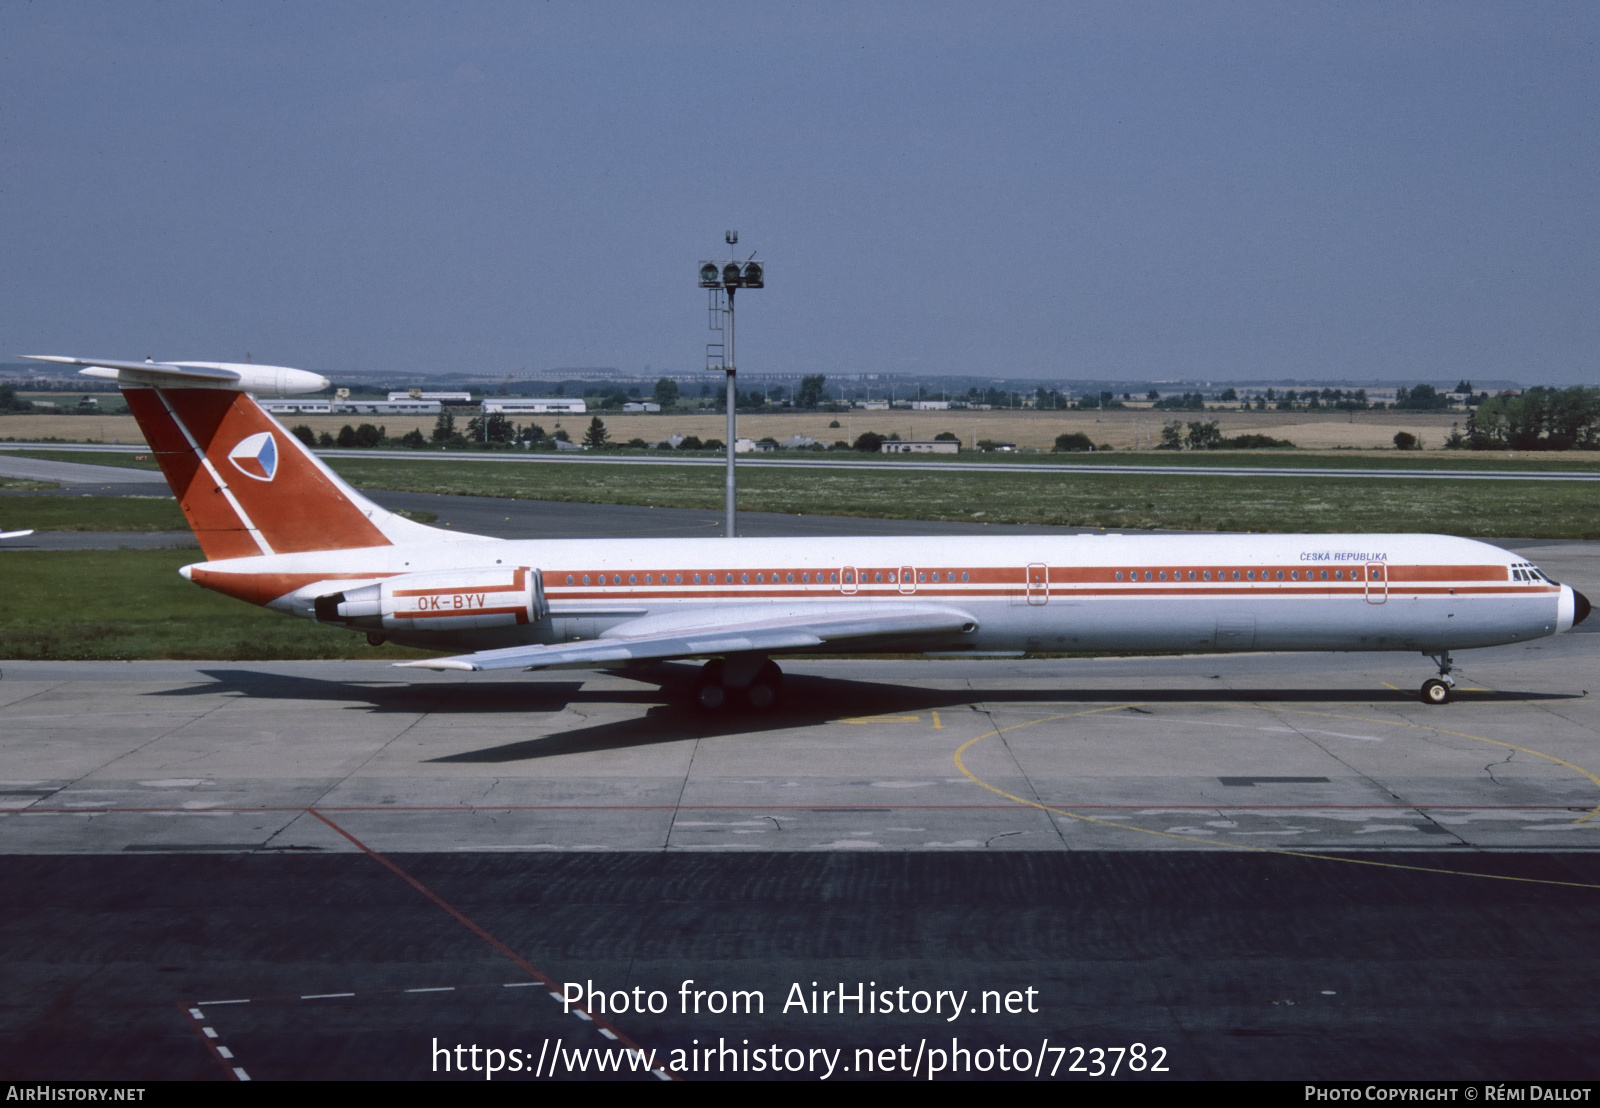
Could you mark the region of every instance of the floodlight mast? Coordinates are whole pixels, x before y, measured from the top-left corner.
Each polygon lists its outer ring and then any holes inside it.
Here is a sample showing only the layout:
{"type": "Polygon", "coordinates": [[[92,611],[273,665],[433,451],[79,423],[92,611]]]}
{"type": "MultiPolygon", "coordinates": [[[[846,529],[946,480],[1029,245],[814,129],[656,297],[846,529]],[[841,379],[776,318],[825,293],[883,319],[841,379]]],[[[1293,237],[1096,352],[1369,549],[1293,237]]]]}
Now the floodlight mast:
{"type": "MultiPolygon", "coordinates": [[[[725,491],[726,537],[737,537],[735,461],[737,388],[736,383],[736,364],[734,356],[735,294],[739,287],[764,288],[764,264],[747,259],[743,264],[731,257],[727,263],[701,262],[699,274],[699,285],[710,290],[711,299],[709,322],[711,330],[725,330],[724,343],[707,344],[707,369],[724,369],[726,382],[726,462],[725,491]],[[726,299],[719,303],[722,293],[726,299]]],[[[738,243],[738,231],[725,231],[725,242],[731,247],[738,243]]]]}
{"type": "MultiPolygon", "coordinates": [[[[734,269],[735,283],[726,285],[726,364],[725,368],[726,402],[725,537],[736,537],[736,482],[735,465],[736,441],[736,365],[734,348],[735,308],[734,296],[737,282],[737,269],[734,269]]],[[[725,243],[730,247],[730,262],[733,256],[731,248],[738,243],[738,230],[725,231],[725,243]]],[[[726,266],[723,273],[726,279],[727,273],[726,266]]]]}
{"type": "Polygon", "coordinates": [[[726,454],[725,495],[726,537],[736,537],[736,478],[735,474],[736,430],[736,364],[734,360],[734,341],[735,323],[734,300],[735,288],[729,285],[726,289],[726,362],[725,371],[726,393],[726,454]]]}

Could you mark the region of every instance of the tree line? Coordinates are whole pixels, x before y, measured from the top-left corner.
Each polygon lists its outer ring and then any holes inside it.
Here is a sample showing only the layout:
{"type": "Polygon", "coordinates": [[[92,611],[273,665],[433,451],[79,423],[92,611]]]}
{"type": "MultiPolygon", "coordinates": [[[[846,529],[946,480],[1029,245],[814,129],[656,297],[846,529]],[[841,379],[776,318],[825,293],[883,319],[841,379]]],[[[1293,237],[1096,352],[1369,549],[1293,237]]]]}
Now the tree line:
{"type": "Polygon", "coordinates": [[[1465,430],[1455,427],[1444,443],[1450,449],[1497,450],[1600,450],[1600,388],[1577,386],[1561,389],[1537,385],[1516,396],[1482,396],[1467,420],[1465,430]]]}

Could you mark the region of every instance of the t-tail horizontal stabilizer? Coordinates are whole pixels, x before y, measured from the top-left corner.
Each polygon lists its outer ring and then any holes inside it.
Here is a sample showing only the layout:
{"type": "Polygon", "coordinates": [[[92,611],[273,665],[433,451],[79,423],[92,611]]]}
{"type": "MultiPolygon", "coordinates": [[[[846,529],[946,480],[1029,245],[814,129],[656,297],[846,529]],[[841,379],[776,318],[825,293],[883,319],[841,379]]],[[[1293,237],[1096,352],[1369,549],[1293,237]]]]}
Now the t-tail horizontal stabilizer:
{"type": "Polygon", "coordinates": [[[294,368],[250,363],[129,361],[84,359],[62,356],[26,355],[33,360],[86,367],[80,371],[82,375],[117,381],[124,386],[229,388],[243,391],[294,394],[320,391],[329,387],[330,381],[320,374],[294,368]]]}
{"type": "Polygon", "coordinates": [[[290,392],[315,391],[330,383],[322,375],[287,367],[205,362],[130,362],[30,355],[36,360],[85,366],[84,373],[118,380],[125,399],[208,560],[384,547],[405,543],[439,543],[479,538],[426,527],[382,508],[353,489],[258,404],[247,390],[265,388],[290,392]]]}

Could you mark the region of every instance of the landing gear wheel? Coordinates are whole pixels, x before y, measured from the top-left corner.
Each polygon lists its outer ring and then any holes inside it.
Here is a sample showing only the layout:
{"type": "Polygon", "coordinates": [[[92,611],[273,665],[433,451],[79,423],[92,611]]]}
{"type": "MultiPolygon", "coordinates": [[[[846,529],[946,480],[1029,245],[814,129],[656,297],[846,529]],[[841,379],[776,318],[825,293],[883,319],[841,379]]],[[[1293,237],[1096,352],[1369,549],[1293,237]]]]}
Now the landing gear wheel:
{"type": "Polygon", "coordinates": [[[745,705],[751,710],[758,713],[771,711],[776,707],[781,693],[782,683],[782,674],[780,668],[774,663],[769,661],[764,664],[751,684],[744,692],[745,705]]]}
{"type": "Polygon", "coordinates": [[[385,644],[387,640],[386,636],[380,633],[374,632],[368,632],[366,635],[366,640],[369,645],[373,647],[379,647],[385,644]]]}
{"type": "Polygon", "coordinates": [[[1452,694],[1451,686],[1443,680],[1436,678],[1425,681],[1421,688],[1421,700],[1424,704],[1435,705],[1442,705],[1450,702],[1452,694]]]}
{"type": "Polygon", "coordinates": [[[694,685],[693,696],[695,706],[702,711],[710,713],[719,712],[726,707],[730,698],[730,692],[722,682],[723,668],[721,661],[711,661],[704,666],[694,685]]]}

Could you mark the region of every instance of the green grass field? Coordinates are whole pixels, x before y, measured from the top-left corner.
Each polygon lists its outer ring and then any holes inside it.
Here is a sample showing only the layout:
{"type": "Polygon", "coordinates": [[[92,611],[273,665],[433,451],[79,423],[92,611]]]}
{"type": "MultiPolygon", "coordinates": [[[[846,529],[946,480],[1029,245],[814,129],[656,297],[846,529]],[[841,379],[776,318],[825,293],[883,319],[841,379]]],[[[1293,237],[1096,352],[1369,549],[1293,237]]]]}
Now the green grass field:
{"type": "MultiPolygon", "coordinates": [[[[785,513],[1141,529],[1312,532],[1436,532],[1478,537],[1600,538],[1600,486],[1584,483],[1208,476],[1071,473],[1052,474],[750,468],[740,472],[740,508],[785,513]]],[[[709,467],[633,467],[586,463],[579,465],[496,465],[468,462],[417,462],[335,458],[332,465],[359,487],[513,498],[717,509],[722,506],[722,470],[709,467]]]]}
{"type": "Polygon", "coordinates": [[[0,524],[9,529],[26,528],[42,531],[87,531],[132,532],[183,531],[190,529],[175,500],[167,498],[33,495],[0,498],[0,524]]]}
{"type": "MultiPolygon", "coordinates": [[[[1600,451],[1547,452],[1400,451],[1342,450],[1328,451],[1276,450],[1029,453],[962,453],[957,460],[1003,467],[1046,464],[1062,466],[1156,466],[1204,468],[1377,469],[1561,472],[1594,472],[1600,469],[1600,451]]],[[[158,471],[159,466],[147,451],[76,451],[67,446],[60,449],[33,449],[4,451],[17,456],[158,471]]],[[[878,461],[911,469],[950,461],[950,456],[916,455],[885,457],[848,451],[820,453],[793,451],[777,455],[778,460],[826,461],[878,461]]],[[[482,453],[467,451],[448,456],[470,464],[503,464],[519,455],[507,452],[482,453]]],[[[673,457],[658,451],[614,448],[604,452],[621,457],[662,459],[673,457]]],[[[393,450],[396,461],[410,459],[440,465],[438,452],[393,450]]],[[[713,460],[723,456],[716,452],[691,452],[688,457],[713,460]]],[[[327,452],[324,460],[336,465],[349,461],[336,452],[327,452]]]]}
{"type": "Polygon", "coordinates": [[[179,577],[178,567],[200,559],[197,551],[16,551],[0,551],[0,568],[8,587],[5,619],[0,622],[0,658],[72,660],[107,659],[356,659],[399,660],[428,656],[426,652],[390,646],[370,648],[361,634],[329,628],[263,609],[204,589],[179,577]]]}
{"type": "MultiPolygon", "coordinates": [[[[1600,486],[1583,483],[1186,475],[1181,474],[1021,473],[1000,468],[979,472],[938,472],[908,467],[888,470],[745,468],[740,473],[740,508],[785,513],[1147,529],[1312,532],[1437,532],[1479,537],[1600,538],[1600,486]]],[[[719,509],[722,505],[722,471],[716,467],[672,466],[497,464],[473,461],[421,461],[400,456],[393,460],[333,457],[333,466],[357,487],[511,498],[719,509]]],[[[0,498],[0,526],[40,530],[175,531],[188,527],[174,500],[159,498],[32,495],[0,498]]]]}

